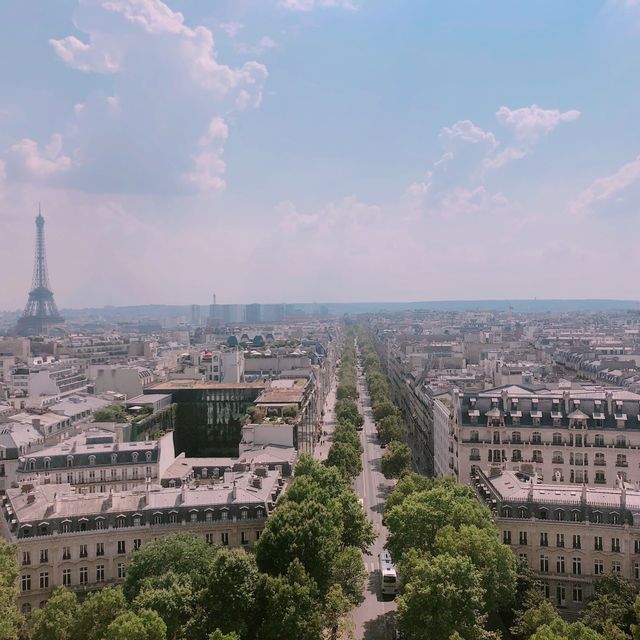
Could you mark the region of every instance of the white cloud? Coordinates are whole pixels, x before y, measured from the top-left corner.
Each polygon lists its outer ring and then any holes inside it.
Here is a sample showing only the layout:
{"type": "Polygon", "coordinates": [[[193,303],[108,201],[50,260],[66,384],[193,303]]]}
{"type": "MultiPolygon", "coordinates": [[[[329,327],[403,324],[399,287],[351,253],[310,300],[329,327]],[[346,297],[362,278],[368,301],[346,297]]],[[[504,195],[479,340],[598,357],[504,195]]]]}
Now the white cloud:
{"type": "Polygon", "coordinates": [[[236,52],[245,55],[249,54],[254,55],[261,55],[276,47],[277,43],[273,39],[268,36],[263,36],[256,44],[239,43],[235,43],[234,48],[236,52]]]}
{"type": "Polygon", "coordinates": [[[563,122],[571,122],[577,120],[581,115],[578,110],[571,110],[562,112],[557,109],[543,109],[534,104],[529,107],[525,107],[513,110],[505,106],[500,107],[496,113],[497,120],[514,129],[517,139],[529,142],[535,142],[541,135],[549,133],[563,122]]]}
{"type": "Polygon", "coordinates": [[[608,201],[615,200],[619,203],[624,201],[623,195],[631,186],[637,186],[640,182],[640,155],[636,159],[624,165],[613,174],[609,176],[598,178],[573,201],[570,205],[570,210],[574,213],[578,213],[587,212],[597,205],[605,203],[608,201]]]}
{"type": "MultiPolygon", "coordinates": [[[[70,67],[88,73],[109,73],[114,77],[113,88],[108,94],[93,93],[76,105],[64,130],[65,148],[72,150],[73,164],[68,163],[66,185],[74,188],[112,192],[164,192],[192,190],[219,190],[224,187],[224,144],[229,134],[225,116],[259,106],[268,72],[265,66],[252,60],[234,68],[219,61],[212,31],[204,26],[187,26],[184,16],[159,0],[79,0],[74,22],[82,36],[50,41],[55,54],[70,67]]],[[[266,36],[254,46],[263,51],[276,44],[266,36]]],[[[228,33],[237,33],[240,24],[225,23],[228,33]]]]}
{"type": "Polygon", "coordinates": [[[231,21],[233,22],[222,23],[217,26],[232,39],[236,37],[240,30],[244,27],[243,23],[235,21],[231,21]]]}
{"type": "Polygon", "coordinates": [[[11,173],[20,179],[27,179],[31,177],[37,179],[46,179],[58,174],[66,172],[72,167],[72,161],[70,157],[62,153],[62,136],[57,133],[52,135],[50,143],[41,149],[36,141],[26,138],[14,145],[9,149],[7,165],[11,173]]]}
{"type": "Polygon", "coordinates": [[[285,8],[293,11],[308,12],[316,8],[336,8],[354,11],[358,9],[358,5],[348,0],[280,0],[280,5],[285,8]]]}
{"type": "Polygon", "coordinates": [[[493,133],[485,131],[469,120],[456,121],[451,127],[444,127],[440,136],[446,139],[455,140],[476,144],[481,143],[486,143],[492,148],[497,147],[497,142],[493,133]]]}
{"type": "Polygon", "coordinates": [[[512,161],[521,159],[527,155],[527,150],[520,148],[510,146],[484,159],[484,166],[489,169],[497,169],[502,167],[512,161]]]}

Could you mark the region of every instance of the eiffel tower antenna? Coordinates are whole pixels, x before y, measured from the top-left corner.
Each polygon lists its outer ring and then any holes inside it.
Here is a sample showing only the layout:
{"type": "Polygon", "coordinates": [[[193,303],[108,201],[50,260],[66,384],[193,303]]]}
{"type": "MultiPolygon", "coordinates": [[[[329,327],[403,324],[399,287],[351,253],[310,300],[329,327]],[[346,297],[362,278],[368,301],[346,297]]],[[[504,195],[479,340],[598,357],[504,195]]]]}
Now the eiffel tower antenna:
{"type": "Polygon", "coordinates": [[[39,335],[47,333],[48,329],[53,326],[62,324],[65,320],[59,315],[49,283],[46,260],[44,233],[45,220],[41,212],[40,202],[36,219],[36,241],[34,267],[31,291],[29,293],[28,301],[22,316],[18,321],[17,330],[21,335],[39,335]]]}

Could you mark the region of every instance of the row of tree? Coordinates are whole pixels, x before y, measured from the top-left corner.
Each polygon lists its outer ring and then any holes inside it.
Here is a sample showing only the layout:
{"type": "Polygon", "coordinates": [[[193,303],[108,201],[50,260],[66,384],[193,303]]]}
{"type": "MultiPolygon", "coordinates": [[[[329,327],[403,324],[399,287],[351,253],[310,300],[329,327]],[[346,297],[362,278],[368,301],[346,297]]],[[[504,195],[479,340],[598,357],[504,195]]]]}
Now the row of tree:
{"type": "Polygon", "coordinates": [[[406,438],[406,428],[399,411],[392,401],[388,383],[381,366],[380,359],[366,330],[359,328],[358,333],[358,342],[365,371],[367,386],[372,402],[372,408],[379,439],[387,448],[381,459],[381,469],[386,478],[398,478],[411,470],[411,451],[405,442],[406,438]]]}

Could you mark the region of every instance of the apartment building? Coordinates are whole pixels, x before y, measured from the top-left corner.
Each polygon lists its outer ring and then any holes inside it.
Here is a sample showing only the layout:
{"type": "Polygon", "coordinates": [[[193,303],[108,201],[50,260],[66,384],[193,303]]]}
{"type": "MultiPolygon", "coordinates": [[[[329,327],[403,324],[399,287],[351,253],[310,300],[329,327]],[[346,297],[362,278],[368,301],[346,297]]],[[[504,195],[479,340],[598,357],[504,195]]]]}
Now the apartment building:
{"type": "Polygon", "coordinates": [[[459,482],[469,483],[475,468],[519,471],[553,484],[592,484],[614,487],[617,481],[640,482],[640,395],[622,389],[607,389],[595,386],[580,386],[564,388],[534,388],[512,385],[478,392],[454,392],[453,431],[454,447],[456,451],[459,482]]]}
{"type": "Polygon", "coordinates": [[[122,581],[126,575],[126,566],[133,552],[151,540],[174,533],[192,533],[212,544],[251,547],[255,544],[280,494],[283,482],[280,473],[261,467],[242,473],[225,473],[222,477],[171,488],[162,488],[148,481],[139,490],[116,493],[76,493],[71,485],[35,485],[23,484],[21,488],[8,490],[1,500],[3,516],[0,520],[0,533],[17,547],[17,558],[20,571],[18,605],[25,614],[44,603],[56,587],[63,585],[75,592],[83,593],[122,581]]]}
{"type": "Polygon", "coordinates": [[[160,462],[162,452],[167,465],[174,459],[173,434],[169,432],[158,441],[136,442],[118,442],[113,432],[93,427],[59,444],[24,455],[20,458],[16,472],[16,478],[19,483],[66,485],[74,486],[78,492],[99,493],[110,491],[126,491],[133,488],[149,479],[158,484],[161,475],[160,462]]]}
{"type": "Polygon", "coordinates": [[[615,573],[635,581],[640,581],[640,491],[626,489],[624,482],[619,488],[589,488],[585,485],[578,487],[554,484],[538,484],[531,478],[518,472],[494,470],[493,474],[486,474],[476,469],[473,476],[473,484],[480,498],[492,511],[503,542],[511,547],[516,555],[525,561],[543,582],[544,593],[558,608],[573,612],[579,611],[592,592],[594,581],[606,574],[615,573]]]}

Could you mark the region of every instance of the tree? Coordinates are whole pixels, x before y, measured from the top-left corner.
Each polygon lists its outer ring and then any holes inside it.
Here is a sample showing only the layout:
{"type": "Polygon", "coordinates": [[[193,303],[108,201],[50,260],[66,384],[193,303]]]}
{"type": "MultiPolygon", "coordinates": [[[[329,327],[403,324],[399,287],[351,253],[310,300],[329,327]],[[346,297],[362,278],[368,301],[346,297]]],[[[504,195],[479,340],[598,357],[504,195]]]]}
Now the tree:
{"type": "Polygon", "coordinates": [[[479,576],[481,585],[484,591],[485,613],[497,613],[501,606],[508,607],[513,604],[516,588],[516,561],[511,549],[499,541],[495,529],[489,528],[479,528],[474,525],[463,525],[456,529],[450,525],[438,530],[433,547],[434,554],[444,554],[467,557],[473,564],[479,576]]]}
{"type": "Polygon", "coordinates": [[[207,640],[240,640],[240,636],[233,632],[227,634],[223,633],[219,628],[214,631],[210,633],[207,640]]]}
{"type": "Polygon", "coordinates": [[[256,561],[259,569],[273,576],[284,575],[292,562],[297,559],[323,592],[327,587],[333,563],[340,549],[342,534],[342,520],[337,503],[333,501],[325,504],[310,500],[295,502],[286,500],[278,506],[268,520],[256,547],[256,561]]]}
{"type": "Polygon", "coordinates": [[[255,605],[256,592],[259,576],[255,557],[239,549],[225,549],[219,552],[212,564],[204,597],[204,606],[210,619],[222,632],[227,633],[234,631],[241,637],[246,637],[248,630],[248,621],[252,618],[255,605]]]}
{"type": "Polygon", "coordinates": [[[403,475],[411,470],[412,456],[410,448],[406,444],[396,441],[391,441],[381,459],[381,470],[386,479],[399,478],[403,475]]]}
{"type": "Polygon", "coordinates": [[[343,399],[336,402],[335,409],[336,417],[338,421],[347,421],[352,423],[356,428],[362,425],[364,420],[362,416],[359,412],[356,403],[348,399],[343,399]]]}
{"type": "Polygon", "coordinates": [[[345,479],[352,479],[359,475],[362,470],[362,464],[361,455],[358,449],[347,443],[340,441],[333,443],[329,451],[326,461],[327,466],[334,466],[338,469],[345,479]]]}
{"type": "Polygon", "coordinates": [[[347,547],[340,552],[335,559],[332,567],[331,584],[340,586],[343,594],[347,597],[352,604],[357,604],[361,599],[367,573],[364,564],[360,550],[354,547],[347,547]]]}
{"type": "Polygon", "coordinates": [[[403,553],[411,549],[430,551],[439,530],[448,525],[458,530],[462,525],[474,525],[480,528],[488,528],[493,530],[493,524],[489,510],[470,495],[470,490],[459,485],[441,483],[431,489],[410,495],[399,505],[384,513],[389,531],[387,547],[395,559],[400,559],[403,553]]]}
{"type": "Polygon", "coordinates": [[[392,441],[404,441],[406,438],[406,429],[400,418],[396,415],[392,415],[384,418],[378,423],[378,434],[381,441],[387,444],[392,441]]]}
{"type": "Polygon", "coordinates": [[[353,379],[343,380],[338,386],[336,390],[336,398],[339,400],[343,400],[347,399],[352,400],[356,400],[358,397],[358,386],[354,377],[353,379]]]}
{"type": "Polygon", "coordinates": [[[193,589],[197,591],[205,586],[209,567],[215,555],[215,549],[206,543],[203,539],[190,534],[177,534],[162,537],[146,544],[134,554],[130,563],[127,568],[127,575],[123,588],[124,595],[130,603],[138,595],[141,580],[155,576],[161,576],[170,571],[179,574],[188,575],[192,581],[193,589]]]}
{"type": "Polygon", "coordinates": [[[96,409],[93,413],[94,421],[101,422],[113,422],[122,423],[128,421],[128,415],[124,406],[120,404],[114,404],[102,408],[96,409]]]}
{"type": "Polygon", "coordinates": [[[104,640],[166,640],[166,625],[157,613],[149,610],[142,610],[137,613],[129,611],[118,616],[114,621],[109,624],[104,640]]]}
{"type": "Polygon", "coordinates": [[[183,574],[178,574],[173,571],[169,571],[160,576],[154,575],[140,580],[138,594],[133,601],[134,610],[151,610],[158,614],[165,624],[167,637],[171,639],[180,637],[179,632],[189,623],[193,624],[193,620],[199,615],[197,608],[198,603],[196,594],[194,594],[190,576],[183,574]]]}
{"type": "Polygon", "coordinates": [[[546,625],[550,625],[559,618],[557,611],[551,602],[543,598],[540,602],[536,605],[526,609],[519,615],[516,623],[511,631],[514,636],[525,640],[535,633],[537,629],[546,625]]]}
{"type": "Polygon", "coordinates": [[[108,626],[116,618],[127,610],[127,603],[122,592],[121,588],[107,588],[89,594],[78,608],[73,629],[73,640],[103,640],[108,626]]]}
{"type": "Polygon", "coordinates": [[[285,574],[277,577],[262,575],[259,582],[257,602],[257,609],[260,614],[261,622],[256,636],[258,640],[280,640],[284,638],[296,638],[296,640],[323,640],[323,614],[320,606],[317,587],[298,560],[292,561],[285,574]]]}
{"type": "Polygon", "coordinates": [[[398,597],[398,616],[400,627],[412,640],[428,640],[449,638],[455,631],[467,640],[479,637],[482,623],[483,595],[480,576],[470,560],[465,557],[456,557],[445,554],[433,558],[413,552],[401,567],[404,584],[404,593],[398,597]]]}
{"type": "Polygon", "coordinates": [[[8,544],[0,538],[0,638],[8,640],[15,640],[18,636],[18,629],[23,620],[16,607],[18,570],[15,557],[16,551],[16,546],[8,544]]]}
{"type": "Polygon", "coordinates": [[[553,621],[538,628],[536,632],[530,637],[530,640],[602,640],[602,636],[593,630],[579,622],[571,624],[566,622],[558,617],[553,621]]]}
{"type": "Polygon", "coordinates": [[[359,436],[353,424],[351,423],[339,422],[334,430],[333,439],[333,443],[341,442],[350,446],[361,454],[363,453],[363,447],[359,436]]]}
{"type": "Polygon", "coordinates": [[[353,605],[352,601],[344,594],[342,587],[338,584],[332,584],[324,599],[324,619],[326,628],[330,629],[330,638],[334,640],[339,636],[341,637],[347,633],[349,622],[345,620],[346,614],[352,609],[353,605]]]}
{"type": "Polygon", "coordinates": [[[31,640],[73,640],[73,628],[78,611],[78,600],[75,593],[72,593],[63,587],[58,587],[47,601],[44,606],[34,611],[31,617],[31,640]]]}
{"type": "Polygon", "coordinates": [[[581,621],[585,624],[598,632],[602,633],[608,621],[613,621],[624,631],[629,631],[631,624],[635,621],[634,606],[637,594],[637,590],[633,583],[617,574],[611,573],[595,582],[593,595],[588,601],[581,615],[581,621]]]}
{"type": "Polygon", "coordinates": [[[373,413],[375,421],[379,421],[389,416],[396,416],[398,412],[394,404],[386,399],[382,401],[373,405],[373,413]]]}
{"type": "Polygon", "coordinates": [[[393,507],[402,503],[406,497],[414,493],[432,488],[440,484],[451,483],[456,482],[447,479],[443,480],[423,476],[416,473],[410,473],[401,477],[385,501],[385,511],[390,511],[393,507]]]}

